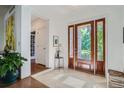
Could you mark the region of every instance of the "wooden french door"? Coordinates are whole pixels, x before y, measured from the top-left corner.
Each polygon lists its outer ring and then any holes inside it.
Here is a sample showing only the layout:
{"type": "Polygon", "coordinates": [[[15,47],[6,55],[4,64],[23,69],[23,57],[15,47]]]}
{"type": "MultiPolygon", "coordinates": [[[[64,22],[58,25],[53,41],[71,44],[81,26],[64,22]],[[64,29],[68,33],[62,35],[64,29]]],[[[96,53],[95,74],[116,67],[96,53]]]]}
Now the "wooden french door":
{"type": "Polygon", "coordinates": [[[75,25],[75,57],[76,55],[75,63],[76,63],[75,65],[77,69],[81,69],[93,72],[94,68],[94,21],[89,21],[91,22],[87,22],[78,24],[75,25]]]}
{"type": "Polygon", "coordinates": [[[74,53],[74,38],[75,40],[74,35],[74,25],[70,25],[69,27],[68,25],[68,65],[69,63],[68,67],[70,68],[74,68],[74,58],[75,60],[74,56],[75,58],[74,53]]]}
{"type": "Polygon", "coordinates": [[[95,21],[95,55],[96,69],[96,74],[100,74],[105,75],[105,18],[100,19],[96,20],[95,21]]]}
{"type": "Polygon", "coordinates": [[[105,18],[101,19],[100,19],[87,22],[76,24],[72,25],[68,27],[68,59],[69,65],[67,65],[71,68],[77,69],[81,69],[85,71],[89,71],[93,73],[100,74],[105,74],[105,18]]]}

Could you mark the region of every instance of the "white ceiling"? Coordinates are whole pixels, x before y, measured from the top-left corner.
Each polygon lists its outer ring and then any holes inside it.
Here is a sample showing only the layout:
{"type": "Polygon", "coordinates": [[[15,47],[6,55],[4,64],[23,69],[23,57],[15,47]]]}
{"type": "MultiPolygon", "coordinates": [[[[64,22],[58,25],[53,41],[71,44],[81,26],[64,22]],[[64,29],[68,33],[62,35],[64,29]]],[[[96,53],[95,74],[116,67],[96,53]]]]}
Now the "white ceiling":
{"type": "Polygon", "coordinates": [[[72,11],[73,9],[74,8],[71,6],[51,6],[53,5],[46,6],[42,6],[44,5],[39,6],[35,5],[36,6],[30,6],[32,13],[32,19],[34,19],[38,16],[43,17],[41,18],[49,19],[54,16],[58,16],[59,17],[67,15],[71,9],[72,11]],[[70,8],[72,7],[72,9],[70,8]]]}
{"type": "MultiPolygon", "coordinates": [[[[56,17],[61,18],[69,16],[70,14],[77,13],[81,10],[83,11],[84,10],[85,12],[88,6],[83,6],[69,5],[38,5],[40,6],[36,5],[34,6],[30,6],[32,13],[32,19],[34,19],[38,16],[44,18],[45,19],[49,19],[53,17],[54,17],[58,16],[56,17]]],[[[92,7],[91,5],[90,7],[92,7]]]]}
{"type": "Polygon", "coordinates": [[[81,12],[88,13],[86,12],[96,11],[102,9],[106,11],[107,9],[112,7],[115,8],[119,8],[124,6],[92,6],[88,5],[90,6],[84,5],[38,5],[40,6],[36,5],[32,5],[34,6],[28,6],[31,8],[32,14],[32,19],[35,19],[37,17],[42,17],[44,19],[49,19],[54,17],[63,18],[65,17],[66,18],[70,16],[72,16],[76,14],[79,14],[81,12]]]}

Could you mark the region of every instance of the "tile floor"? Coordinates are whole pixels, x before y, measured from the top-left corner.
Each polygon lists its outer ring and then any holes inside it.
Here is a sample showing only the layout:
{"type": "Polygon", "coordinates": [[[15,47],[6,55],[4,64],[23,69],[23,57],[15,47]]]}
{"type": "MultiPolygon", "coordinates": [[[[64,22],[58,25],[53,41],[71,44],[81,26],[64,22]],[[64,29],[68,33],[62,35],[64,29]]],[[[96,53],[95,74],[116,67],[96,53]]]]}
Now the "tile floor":
{"type": "Polygon", "coordinates": [[[90,74],[83,72],[76,71],[69,69],[67,70],[53,70],[49,72],[45,73],[41,74],[43,73],[32,75],[33,78],[46,85],[49,87],[54,88],[78,88],[76,87],[81,88],[105,88],[107,87],[106,82],[106,81],[105,77],[98,76],[90,74]]]}

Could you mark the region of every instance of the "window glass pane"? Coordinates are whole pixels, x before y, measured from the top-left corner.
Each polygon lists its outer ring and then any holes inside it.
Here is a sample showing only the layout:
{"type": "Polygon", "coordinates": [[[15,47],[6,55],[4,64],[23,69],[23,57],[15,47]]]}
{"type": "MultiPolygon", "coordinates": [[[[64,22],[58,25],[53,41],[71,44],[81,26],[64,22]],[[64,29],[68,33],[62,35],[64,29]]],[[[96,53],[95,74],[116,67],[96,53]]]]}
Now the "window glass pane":
{"type": "Polygon", "coordinates": [[[73,57],[73,27],[71,27],[70,30],[70,57],[73,57]]]}
{"type": "Polygon", "coordinates": [[[97,61],[103,61],[103,22],[97,22],[97,61]]]}

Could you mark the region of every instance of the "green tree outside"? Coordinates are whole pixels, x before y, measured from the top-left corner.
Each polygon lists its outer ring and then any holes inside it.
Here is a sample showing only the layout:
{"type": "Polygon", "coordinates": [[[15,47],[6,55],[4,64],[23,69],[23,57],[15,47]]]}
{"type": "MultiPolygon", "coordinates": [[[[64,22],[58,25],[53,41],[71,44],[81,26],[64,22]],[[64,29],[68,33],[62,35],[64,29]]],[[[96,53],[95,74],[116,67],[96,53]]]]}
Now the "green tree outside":
{"type": "MultiPolygon", "coordinates": [[[[91,59],[91,32],[89,27],[85,28],[87,29],[82,29],[80,30],[81,34],[81,55],[82,59],[89,60],[91,59]]],[[[97,49],[98,53],[97,52],[98,58],[97,56],[98,60],[103,60],[103,25],[102,24],[98,24],[97,28],[98,26],[97,31],[97,45],[98,49],[97,47],[98,51],[97,49]]]]}

